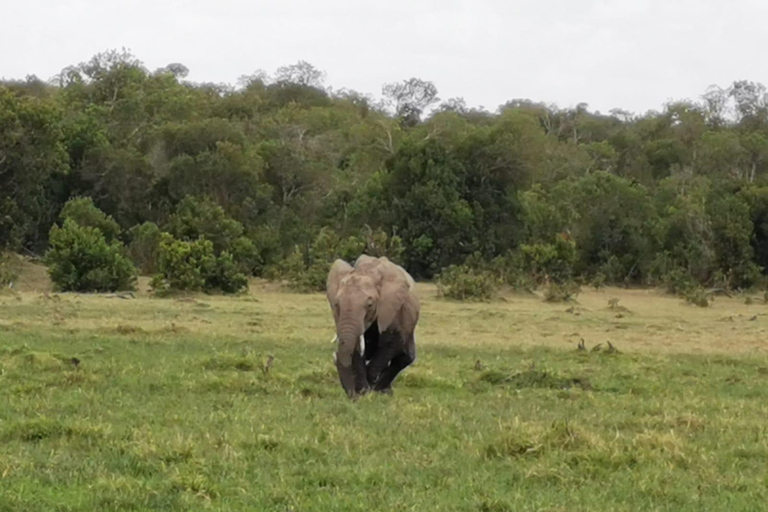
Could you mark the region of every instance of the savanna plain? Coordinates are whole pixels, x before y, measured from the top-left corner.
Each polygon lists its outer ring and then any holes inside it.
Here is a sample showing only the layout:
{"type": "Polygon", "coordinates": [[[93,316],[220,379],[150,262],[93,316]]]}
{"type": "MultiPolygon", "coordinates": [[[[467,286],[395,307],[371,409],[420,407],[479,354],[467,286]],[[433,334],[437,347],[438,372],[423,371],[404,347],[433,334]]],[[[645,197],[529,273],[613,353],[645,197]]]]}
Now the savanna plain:
{"type": "Polygon", "coordinates": [[[768,498],[768,308],[761,298],[720,297],[703,309],[653,290],[585,289],[574,303],[549,304],[534,296],[510,295],[491,303],[460,303],[439,299],[431,285],[417,285],[422,304],[416,362],[395,381],[393,396],[370,394],[352,404],[341,391],[332,361],[333,322],[324,296],[291,294],[254,282],[246,295],[227,297],[199,295],[157,299],[144,292],[145,281],[134,296],[55,294],[48,289],[41,269],[29,267],[13,290],[0,293],[0,511],[187,510],[364,511],[403,510],[427,511],[766,510],[768,498]]]}

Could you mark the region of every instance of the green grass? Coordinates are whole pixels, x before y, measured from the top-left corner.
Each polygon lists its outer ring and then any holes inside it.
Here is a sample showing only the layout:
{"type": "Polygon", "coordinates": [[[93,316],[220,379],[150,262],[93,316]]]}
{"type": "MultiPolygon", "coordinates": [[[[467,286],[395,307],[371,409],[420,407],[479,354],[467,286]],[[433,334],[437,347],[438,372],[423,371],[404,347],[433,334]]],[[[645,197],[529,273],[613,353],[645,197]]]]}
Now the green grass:
{"type": "Polygon", "coordinates": [[[323,297],[256,291],[239,298],[152,299],[142,294],[131,300],[79,295],[0,294],[0,511],[185,510],[369,511],[388,510],[506,511],[639,510],[764,510],[768,497],[768,359],[761,345],[762,309],[735,299],[702,310],[642,292],[587,293],[579,298],[578,314],[533,298],[511,297],[508,302],[472,305],[434,300],[430,288],[422,288],[423,307],[417,362],[395,382],[394,396],[370,395],[353,404],[343,395],[332,362],[332,322],[323,297]],[[612,293],[622,293],[625,318],[618,319],[606,304],[612,293]],[[609,336],[619,352],[589,351],[609,336]],[[268,354],[276,358],[268,374],[261,371],[268,354]],[[580,336],[587,340],[587,351],[575,350],[580,336]],[[730,335],[727,345],[717,342],[717,335],[730,335]]]}

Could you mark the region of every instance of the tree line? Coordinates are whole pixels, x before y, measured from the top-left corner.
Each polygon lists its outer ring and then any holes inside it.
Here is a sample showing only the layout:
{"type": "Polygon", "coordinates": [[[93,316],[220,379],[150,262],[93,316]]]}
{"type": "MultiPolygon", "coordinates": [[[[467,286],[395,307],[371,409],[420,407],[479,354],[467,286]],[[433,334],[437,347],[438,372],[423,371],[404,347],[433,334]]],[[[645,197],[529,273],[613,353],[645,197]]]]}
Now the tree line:
{"type": "Polygon", "coordinates": [[[59,286],[66,289],[109,289],[130,286],[136,271],[155,276],[156,287],[237,290],[248,275],[288,280],[301,289],[321,289],[328,266],[335,257],[352,258],[361,252],[394,258],[419,279],[463,275],[492,275],[510,284],[556,282],[666,286],[673,291],[696,285],[733,289],[762,286],[768,262],[768,94],[762,84],[745,81],[708,88],[699,99],[667,103],[662,109],[639,115],[616,109],[608,113],[590,111],[584,103],[570,109],[526,100],[512,100],[492,112],[467,106],[461,98],[440,100],[435,84],[416,78],[384,85],[380,100],[355,91],[325,87],[325,74],[305,62],[243,76],[236,86],[189,82],[185,66],[175,63],[152,72],[127,51],[107,51],[46,81],[34,77],[0,82],[0,249],[46,257],[59,286]]]}

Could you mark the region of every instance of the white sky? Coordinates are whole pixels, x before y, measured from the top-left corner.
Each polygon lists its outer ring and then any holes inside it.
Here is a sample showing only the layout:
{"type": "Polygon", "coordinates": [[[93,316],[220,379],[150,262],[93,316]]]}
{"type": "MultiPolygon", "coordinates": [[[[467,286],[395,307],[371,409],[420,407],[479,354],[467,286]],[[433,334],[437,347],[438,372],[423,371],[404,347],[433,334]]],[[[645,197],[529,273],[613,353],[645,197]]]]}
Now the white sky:
{"type": "Polygon", "coordinates": [[[640,113],[661,108],[668,99],[697,99],[711,83],[726,86],[735,80],[745,79],[768,84],[768,70],[764,57],[768,44],[768,2],[761,0],[386,0],[260,0],[120,0],[0,0],[0,78],[22,78],[31,73],[45,79],[102,51],[126,46],[151,70],[177,61],[190,68],[190,81],[236,83],[238,77],[260,68],[269,72],[302,59],[327,72],[327,85],[379,95],[382,83],[417,77],[434,82],[442,99],[460,96],[471,106],[481,105],[491,110],[510,99],[525,98],[569,107],[585,101],[591,109],[605,112],[616,107],[640,113]]]}

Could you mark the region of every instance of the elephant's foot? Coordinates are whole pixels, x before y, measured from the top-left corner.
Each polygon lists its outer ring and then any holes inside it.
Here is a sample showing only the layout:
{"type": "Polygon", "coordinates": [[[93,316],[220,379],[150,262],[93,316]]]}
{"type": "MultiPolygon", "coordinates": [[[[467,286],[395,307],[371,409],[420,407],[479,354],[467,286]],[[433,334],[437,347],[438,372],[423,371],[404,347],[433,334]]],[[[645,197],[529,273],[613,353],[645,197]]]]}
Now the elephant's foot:
{"type": "Polygon", "coordinates": [[[378,389],[374,390],[379,393],[391,396],[393,395],[393,391],[391,387],[386,387],[388,388],[378,389]]]}

